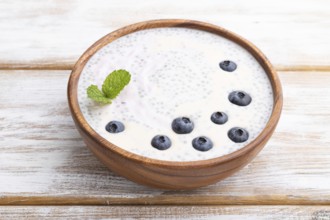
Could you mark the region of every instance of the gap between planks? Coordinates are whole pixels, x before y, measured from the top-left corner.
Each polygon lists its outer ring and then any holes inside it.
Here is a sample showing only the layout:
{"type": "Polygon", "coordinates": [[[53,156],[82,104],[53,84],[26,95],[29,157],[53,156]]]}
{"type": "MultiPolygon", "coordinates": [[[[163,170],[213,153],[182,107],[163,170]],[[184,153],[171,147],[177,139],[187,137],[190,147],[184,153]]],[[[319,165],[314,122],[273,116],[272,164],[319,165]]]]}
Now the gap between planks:
{"type": "Polygon", "coordinates": [[[192,196],[172,196],[163,195],[159,196],[150,197],[128,198],[102,197],[76,197],[64,196],[66,197],[58,196],[5,196],[0,198],[0,206],[21,205],[45,205],[49,206],[64,205],[86,205],[101,206],[132,205],[173,205],[180,206],[203,205],[205,206],[210,205],[264,205],[311,205],[315,206],[324,205],[330,206],[330,200],[311,200],[302,196],[279,195],[249,196],[242,196],[236,197],[227,196],[228,198],[221,196],[221,200],[216,196],[198,196],[195,198],[192,196]]]}
{"type": "MultiPolygon", "coordinates": [[[[72,70],[74,65],[72,64],[1,64],[0,62],[0,70],[68,70],[72,70]]],[[[300,65],[294,66],[276,65],[278,66],[274,66],[276,70],[276,71],[295,72],[302,72],[315,71],[326,72],[330,71],[330,65],[300,65]]]]}

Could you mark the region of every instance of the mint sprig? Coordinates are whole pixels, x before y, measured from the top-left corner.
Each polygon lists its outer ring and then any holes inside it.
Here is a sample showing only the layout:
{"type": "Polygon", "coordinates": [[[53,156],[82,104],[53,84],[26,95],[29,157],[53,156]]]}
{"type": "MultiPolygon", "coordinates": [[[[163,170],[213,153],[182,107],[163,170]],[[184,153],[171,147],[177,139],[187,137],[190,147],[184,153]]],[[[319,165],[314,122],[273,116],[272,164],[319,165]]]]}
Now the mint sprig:
{"type": "Polygon", "coordinates": [[[88,87],[87,92],[88,97],[99,103],[106,104],[111,104],[111,100],[104,95],[98,88],[96,85],[92,85],[88,87]]]}
{"type": "Polygon", "coordinates": [[[102,87],[102,91],[100,91],[98,87],[95,85],[90,85],[87,89],[87,96],[93,100],[101,104],[111,104],[111,100],[117,97],[119,94],[130,81],[131,76],[129,72],[125,70],[119,69],[121,70],[116,70],[110,73],[106,78],[103,83],[102,87]]]}

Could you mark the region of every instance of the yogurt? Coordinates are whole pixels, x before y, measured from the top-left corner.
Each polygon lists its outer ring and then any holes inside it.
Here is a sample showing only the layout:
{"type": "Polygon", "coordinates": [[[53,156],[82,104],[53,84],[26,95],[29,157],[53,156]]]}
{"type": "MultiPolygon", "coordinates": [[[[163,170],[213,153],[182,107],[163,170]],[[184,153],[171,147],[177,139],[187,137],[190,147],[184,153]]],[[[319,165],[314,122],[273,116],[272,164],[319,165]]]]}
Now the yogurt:
{"type": "Polygon", "coordinates": [[[155,159],[169,161],[194,161],[214,158],[234,152],[245,146],[255,139],[266,126],[273,109],[273,90],[269,79],[263,68],[249,52],[237,44],[223,37],[204,31],[186,28],[174,28],[159,28],[143,30],[126,35],[106,45],[94,54],[87,62],[80,76],[78,84],[78,102],[84,118],[97,133],[110,142],[132,153],[155,159]],[[110,105],[99,105],[87,97],[86,90],[89,85],[94,84],[101,88],[103,81],[109,73],[118,69],[125,69],[131,73],[131,81],[110,105]],[[188,117],[195,124],[192,132],[188,134],[176,134],[171,127],[172,121],[178,117],[188,117]],[[234,90],[241,90],[247,92],[252,98],[252,102],[246,106],[239,106],[232,103],[228,100],[228,95],[234,90]],[[234,127],[241,127],[248,131],[249,135],[248,140],[242,143],[234,143],[228,136],[228,131],[234,127]],[[213,143],[213,148],[204,152],[192,148],[192,140],[199,136],[207,136],[213,143]],[[173,144],[166,150],[159,150],[151,146],[151,141],[155,135],[167,135],[173,144]],[[110,133],[105,130],[107,123],[114,120],[122,122],[125,126],[125,130],[120,133],[110,133]],[[225,124],[219,125],[214,123],[210,120],[211,114],[218,111],[225,112],[228,116],[228,120],[225,124]],[[225,60],[235,61],[237,68],[234,72],[226,72],[219,67],[219,63],[225,60]]]}

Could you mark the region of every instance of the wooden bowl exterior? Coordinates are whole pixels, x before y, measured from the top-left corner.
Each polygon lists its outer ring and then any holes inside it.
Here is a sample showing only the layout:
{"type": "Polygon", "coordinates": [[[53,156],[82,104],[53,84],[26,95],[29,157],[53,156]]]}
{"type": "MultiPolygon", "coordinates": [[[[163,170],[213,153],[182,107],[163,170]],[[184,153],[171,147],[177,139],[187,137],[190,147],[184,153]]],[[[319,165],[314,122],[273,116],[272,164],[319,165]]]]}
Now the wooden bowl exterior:
{"type": "Polygon", "coordinates": [[[93,153],[109,168],[113,171],[135,182],[153,187],[165,189],[191,189],[196,188],[214,183],[231,175],[246,165],[260,152],[271,136],[274,131],[280,117],[283,102],[281,84],[275,71],[265,56],[252,44],[246,40],[220,27],[206,23],[197,21],[176,19],[167,19],[165,20],[155,20],[143,22],[124,27],[105,36],[94,44],[79,58],[72,71],[68,85],[68,100],[72,116],[75,122],[77,128],[86,144],[93,153]],[[241,149],[225,156],[207,160],[187,162],[174,162],[157,160],[144,157],[128,152],[104,139],[91,128],[84,118],[80,110],[77,97],[77,87],[80,74],[86,63],[93,54],[101,48],[116,39],[127,34],[140,30],[160,27],[181,27],[197,29],[207,31],[224,37],[237,43],[249,51],[258,61],[268,75],[272,85],[274,93],[274,106],[272,114],[265,128],[259,136],[249,144],[241,149]]]}

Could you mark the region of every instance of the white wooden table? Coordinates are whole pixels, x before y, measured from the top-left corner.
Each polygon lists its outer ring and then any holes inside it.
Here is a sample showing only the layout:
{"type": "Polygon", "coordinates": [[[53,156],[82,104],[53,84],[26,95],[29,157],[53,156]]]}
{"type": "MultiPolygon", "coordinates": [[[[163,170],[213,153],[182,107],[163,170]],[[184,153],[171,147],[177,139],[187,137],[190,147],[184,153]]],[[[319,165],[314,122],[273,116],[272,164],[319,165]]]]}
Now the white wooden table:
{"type": "Polygon", "coordinates": [[[1,0],[0,7],[0,219],[36,218],[51,217],[62,219],[66,217],[77,218],[171,218],[197,219],[215,217],[221,214],[224,218],[279,219],[330,219],[330,5],[328,0],[301,0],[285,1],[241,0],[223,1],[203,0],[165,1],[101,0],[87,1],[69,0],[65,1],[1,0]],[[161,18],[183,18],[201,20],[222,26],[243,36],[254,43],[267,55],[278,71],[284,89],[284,105],[282,117],[275,133],[265,148],[252,163],[235,175],[219,183],[193,191],[162,191],[140,186],[114,174],[102,165],[86,148],[75,128],[68,109],[66,94],[66,87],[71,68],[80,55],[96,40],[119,27],[140,21],[161,18]]]}

